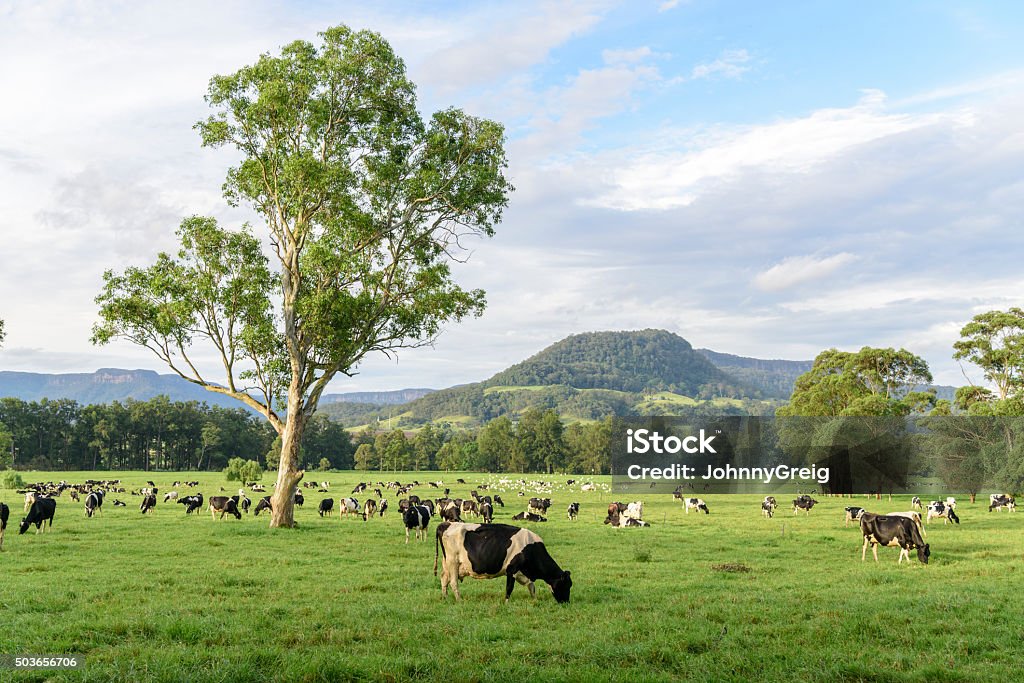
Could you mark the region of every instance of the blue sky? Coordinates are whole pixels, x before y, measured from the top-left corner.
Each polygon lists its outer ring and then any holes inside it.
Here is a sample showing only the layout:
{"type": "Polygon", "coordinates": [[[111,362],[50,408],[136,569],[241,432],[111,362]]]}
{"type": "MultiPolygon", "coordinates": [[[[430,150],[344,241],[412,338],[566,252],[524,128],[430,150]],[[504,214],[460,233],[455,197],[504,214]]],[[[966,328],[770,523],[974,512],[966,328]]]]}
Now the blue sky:
{"type": "Polygon", "coordinates": [[[103,269],[150,262],[158,250],[172,250],[174,228],[184,215],[207,213],[234,224],[249,216],[226,207],[218,192],[231,154],[200,149],[192,124],[207,113],[202,97],[208,77],[252,62],[258,54],[340,22],[381,32],[406,61],[425,113],[450,105],[506,123],[514,196],[496,238],[475,244],[471,261],[456,271],[461,282],[487,290],[490,304],[484,317],[451,327],[432,348],[366,361],[357,377],[331,386],[336,391],[448,385],[479,380],[575,331],[664,327],[700,346],[759,357],[810,358],[826,347],[903,346],[925,357],[942,383],[962,383],[962,370],[949,356],[960,327],[979,311],[1021,305],[1024,198],[1024,50],[1024,5],[1017,3],[662,2],[380,3],[220,3],[0,2],[0,86],[7,104],[0,112],[0,230],[3,240],[0,311],[9,331],[0,369],[48,372],[90,371],[100,367],[162,367],[142,351],[120,343],[98,349],[87,343],[103,269]]]}

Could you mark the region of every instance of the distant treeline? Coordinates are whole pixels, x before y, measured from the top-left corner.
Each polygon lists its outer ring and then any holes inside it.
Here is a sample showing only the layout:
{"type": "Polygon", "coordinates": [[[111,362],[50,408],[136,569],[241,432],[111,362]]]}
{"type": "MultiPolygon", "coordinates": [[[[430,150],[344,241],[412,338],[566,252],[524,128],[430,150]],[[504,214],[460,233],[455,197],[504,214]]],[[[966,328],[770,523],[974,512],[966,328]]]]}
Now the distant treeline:
{"type": "MultiPolygon", "coordinates": [[[[162,396],[146,401],[128,401],[84,406],[70,400],[28,402],[13,398],[0,398],[0,468],[47,470],[222,470],[233,457],[256,461],[272,470],[276,468],[281,445],[273,429],[262,419],[243,409],[228,409],[196,402],[173,402],[162,396]]],[[[307,469],[416,470],[471,470],[487,472],[549,472],[608,473],[612,418],[587,424],[564,425],[556,411],[527,408],[515,423],[504,415],[475,430],[456,430],[449,426],[426,425],[414,432],[366,430],[353,437],[339,424],[318,413],[311,421],[302,440],[302,462],[307,469]]]]}
{"type": "MultiPolygon", "coordinates": [[[[265,420],[242,408],[230,409],[197,402],[173,402],[163,395],[147,401],[131,400],[84,406],[72,400],[46,400],[28,402],[13,398],[0,398],[0,440],[5,446],[0,452],[0,470],[13,464],[17,469],[59,470],[220,470],[234,457],[265,462],[277,434],[265,420]]],[[[310,424],[303,441],[303,448],[342,466],[347,462],[351,466],[354,447],[348,433],[339,425],[320,416],[310,424]]]]}

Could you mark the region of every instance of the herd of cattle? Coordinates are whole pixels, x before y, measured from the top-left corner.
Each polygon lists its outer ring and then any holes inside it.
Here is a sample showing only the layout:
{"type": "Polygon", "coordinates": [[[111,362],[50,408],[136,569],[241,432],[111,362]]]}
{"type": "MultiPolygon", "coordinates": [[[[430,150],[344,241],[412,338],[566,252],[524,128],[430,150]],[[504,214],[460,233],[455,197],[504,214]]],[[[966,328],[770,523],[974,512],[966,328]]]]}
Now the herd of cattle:
{"type": "MultiPolygon", "coordinates": [[[[365,521],[383,517],[390,507],[384,490],[393,490],[407,539],[426,540],[431,519],[439,518],[435,536],[435,576],[439,557],[442,561],[441,592],[446,597],[449,587],[459,599],[458,582],[467,576],[478,578],[506,577],[506,601],[517,582],[527,586],[531,595],[535,595],[534,581],[545,580],[558,602],[568,602],[571,583],[570,573],[561,569],[548,553],[540,537],[529,529],[494,523],[494,506],[506,507],[499,493],[488,494],[489,484],[482,483],[472,490],[469,498],[451,497],[443,482],[406,483],[379,481],[362,503],[354,496],[370,491],[371,483],[359,483],[350,495],[338,499],[338,516],[356,516],[365,521]],[[427,498],[409,492],[422,485],[444,491],[442,496],[427,498]],[[466,521],[473,516],[480,522],[466,521]]],[[[927,563],[931,553],[923,524],[937,518],[959,525],[955,498],[931,501],[925,507],[916,495],[911,502],[912,510],[878,515],[856,506],[845,507],[845,523],[858,522],[863,536],[862,561],[869,545],[877,562],[877,546],[900,547],[899,564],[915,549],[920,562],[927,563]]],[[[26,514],[20,525],[20,535],[35,524],[37,534],[52,526],[58,498],[66,492],[73,501],[81,501],[88,519],[100,513],[108,495],[127,493],[118,480],[88,480],[84,484],[40,483],[24,488],[26,514]]],[[[217,495],[205,498],[201,492],[182,494],[176,489],[199,487],[199,481],[175,482],[162,500],[183,505],[187,516],[206,506],[214,520],[229,515],[239,520],[252,509],[253,517],[272,508],[271,496],[263,496],[253,505],[244,487],[235,496],[217,495]]],[[[646,527],[643,501],[609,503],[604,524],[617,528],[646,527]]],[[[525,510],[512,517],[514,521],[545,522],[552,503],[551,497],[529,497],[525,510]]],[[[143,515],[157,507],[159,488],[150,480],[148,486],[129,493],[141,497],[140,510],[143,515]]],[[[709,505],[700,498],[684,497],[681,487],[673,493],[687,514],[692,510],[710,515],[709,505]]],[[[991,494],[988,511],[1015,511],[1015,499],[1010,494],[991,494]]],[[[805,493],[792,500],[793,512],[809,514],[818,501],[805,493]]],[[[320,517],[329,517],[335,512],[335,498],[321,498],[317,511],[320,517]]],[[[771,519],[779,504],[774,496],[766,496],[761,503],[761,514],[771,519]]],[[[0,551],[10,512],[8,506],[0,502],[0,551]]],[[[329,481],[305,483],[302,488],[328,493],[329,481]]],[[[573,501],[565,511],[570,521],[579,519],[580,504],[573,501]]],[[[551,483],[533,482],[536,491],[550,492],[551,483]]],[[[295,491],[294,504],[300,507],[306,502],[302,491],[295,491]]],[[[251,492],[265,492],[263,485],[245,484],[251,492]]],[[[581,491],[596,490],[594,484],[583,484],[581,491]]],[[[122,500],[114,498],[114,507],[127,507],[122,500]]],[[[528,483],[519,479],[515,484],[523,487],[528,483]]]]}

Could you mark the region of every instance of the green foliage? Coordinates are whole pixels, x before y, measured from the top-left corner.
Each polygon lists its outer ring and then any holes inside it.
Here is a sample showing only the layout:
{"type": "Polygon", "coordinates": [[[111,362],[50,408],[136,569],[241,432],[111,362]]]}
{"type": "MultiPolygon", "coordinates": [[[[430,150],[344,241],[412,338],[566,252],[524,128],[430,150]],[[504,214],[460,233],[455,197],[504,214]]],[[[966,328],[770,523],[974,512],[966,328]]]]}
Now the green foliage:
{"type": "Polygon", "coordinates": [[[997,398],[1003,400],[1011,397],[1024,386],[1024,310],[1015,307],[1005,311],[991,311],[979,314],[961,329],[961,339],[954,343],[954,359],[967,361],[981,367],[985,379],[993,383],[997,390],[997,398]]]}
{"type": "Polygon", "coordinates": [[[376,453],[372,443],[361,443],[356,449],[354,456],[354,465],[356,470],[366,470],[379,469],[380,461],[376,453]]]}
{"type": "Polygon", "coordinates": [[[0,422],[0,469],[5,469],[13,466],[14,454],[13,450],[14,446],[13,436],[3,423],[4,422],[0,422]]]}
{"type": "Polygon", "coordinates": [[[318,465],[318,471],[325,472],[331,469],[331,462],[326,458],[321,458],[318,465]]]}
{"type": "Polygon", "coordinates": [[[260,481],[262,478],[263,470],[257,461],[249,460],[244,460],[241,458],[232,458],[224,470],[225,477],[228,481],[249,482],[260,481]]]}
{"type": "Polygon", "coordinates": [[[14,470],[7,469],[4,473],[2,480],[4,489],[19,489],[24,487],[25,483],[21,473],[14,470]]]}

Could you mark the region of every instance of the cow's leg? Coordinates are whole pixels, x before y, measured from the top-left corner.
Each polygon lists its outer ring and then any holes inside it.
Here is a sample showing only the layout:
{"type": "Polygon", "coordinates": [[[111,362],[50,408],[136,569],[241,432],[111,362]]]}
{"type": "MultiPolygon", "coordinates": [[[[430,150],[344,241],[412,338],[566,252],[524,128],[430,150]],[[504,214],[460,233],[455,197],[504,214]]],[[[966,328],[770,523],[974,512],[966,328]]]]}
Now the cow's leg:
{"type": "Polygon", "coordinates": [[[507,603],[509,600],[515,585],[516,581],[514,573],[509,570],[506,574],[506,585],[505,602],[507,603]]]}
{"type": "Polygon", "coordinates": [[[410,530],[407,526],[406,529],[406,544],[410,543],[409,542],[409,532],[410,530]]]}
{"type": "Polygon", "coordinates": [[[878,560],[877,551],[878,545],[877,543],[876,543],[872,545],[873,555],[875,561],[877,564],[878,560]]]}
{"type": "Polygon", "coordinates": [[[868,540],[865,536],[864,541],[862,548],[862,561],[866,561],[866,552],[869,542],[868,544],[868,540]]]}

